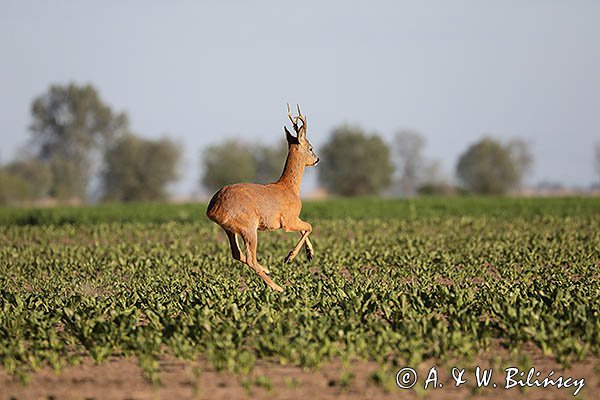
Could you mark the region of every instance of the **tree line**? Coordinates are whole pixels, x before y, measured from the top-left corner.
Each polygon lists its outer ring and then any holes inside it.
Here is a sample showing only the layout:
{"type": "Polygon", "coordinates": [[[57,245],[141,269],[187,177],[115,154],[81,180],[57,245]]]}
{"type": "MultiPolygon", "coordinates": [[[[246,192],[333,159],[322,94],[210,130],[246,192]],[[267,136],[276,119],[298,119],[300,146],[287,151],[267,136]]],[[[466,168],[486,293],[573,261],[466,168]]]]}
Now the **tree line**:
{"type": "MultiPolygon", "coordinates": [[[[30,140],[16,159],[0,167],[0,205],[50,198],[61,202],[84,201],[92,197],[106,201],[160,201],[167,197],[167,187],[179,178],[179,167],[182,156],[182,147],[169,138],[147,139],[131,131],[126,113],[116,111],[106,104],[93,86],[72,84],[53,85],[44,93],[34,99],[31,106],[30,140]]],[[[442,173],[439,162],[426,159],[424,155],[426,140],[418,131],[398,131],[389,144],[379,135],[357,126],[341,125],[333,129],[327,141],[318,150],[322,163],[318,169],[319,184],[329,193],[344,196],[378,195],[383,193],[398,195],[473,193],[497,195],[518,189],[533,160],[527,145],[519,140],[502,143],[488,136],[469,146],[456,163],[457,184],[442,173]]],[[[287,153],[287,145],[282,135],[276,145],[250,144],[239,140],[229,139],[205,148],[201,156],[202,171],[201,184],[210,192],[233,182],[250,181],[263,183],[276,180],[281,173],[287,153]]],[[[600,171],[600,147],[595,157],[600,171]]]]}
{"type": "MultiPolygon", "coordinates": [[[[444,195],[470,193],[489,195],[499,195],[518,189],[533,160],[526,143],[520,140],[513,140],[503,144],[490,137],[485,137],[468,148],[459,158],[456,169],[459,185],[454,185],[442,172],[438,161],[427,160],[424,155],[426,139],[416,131],[404,130],[398,131],[389,145],[378,134],[366,131],[359,126],[341,125],[333,129],[328,141],[317,151],[322,161],[318,169],[319,184],[329,193],[342,196],[362,196],[387,194],[407,197],[417,195],[444,195]]],[[[287,152],[283,142],[271,148],[262,145],[256,146],[243,142],[229,139],[219,144],[208,147],[204,152],[202,185],[213,191],[225,185],[242,181],[269,182],[279,178],[287,152]]]]}
{"type": "Polygon", "coordinates": [[[11,204],[34,200],[51,198],[61,202],[81,202],[92,196],[90,185],[96,179],[99,183],[96,194],[101,200],[114,201],[131,201],[162,200],[167,196],[166,185],[178,179],[177,166],[181,157],[181,147],[166,137],[156,140],[146,139],[131,131],[126,113],[113,111],[100,97],[96,89],[90,85],[81,86],[72,83],[67,85],[53,85],[43,94],[35,98],[31,106],[30,140],[17,159],[0,167],[0,204],[11,204]]]}

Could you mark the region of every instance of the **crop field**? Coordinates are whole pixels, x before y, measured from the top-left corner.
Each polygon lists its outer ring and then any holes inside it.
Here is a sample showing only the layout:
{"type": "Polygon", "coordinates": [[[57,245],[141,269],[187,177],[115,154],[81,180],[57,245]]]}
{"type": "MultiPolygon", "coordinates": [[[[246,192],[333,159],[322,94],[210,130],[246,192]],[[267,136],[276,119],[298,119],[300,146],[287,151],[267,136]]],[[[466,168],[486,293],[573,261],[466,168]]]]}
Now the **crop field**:
{"type": "Polygon", "coordinates": [[[310,264],[302,252],[290,265],[282,262],[300,236],[280,231],[259,233],[258,261],[271,270],[272,279],[286,289],[282,294],[270,291],[250,268],[231,259],[226,235],[204,216],[205,205],[109,205],[85,208],[31,209],[0,209],[0,399],[55,398],[157,398],[225,398],[249,396],[257,398],[417,397],[462,398],[466,395],[517,398],[524,393],[535,398],[573,398],[574,388],[478,389],[471,380],[459,391],[448,378],[450,366],[497,368],[499,387],[505,367],[536,368],[544,379],[552,367],[557,374],[585,379],[586,383],[576,397],[592,399],[600,395],[600,199],[423,198],[410,201],[370,199],[305,202],[302,218],[312,224],[315,258],[310,264]],[[405,366],[419,370],[419,381],[412,389],[402,390],[396,384],[396,372],[405,366]],[[116,372],[125,365],[137,373],[134,393],[125,378],[100,380],[112,364],[116,372]],[[445,374],[444,388],[423,390],[425,375],[434,364],[445,374]],[[90,372],[83,378],[64,379],[83,369],[90,372]],[[178,388],[172,388],[178,374],[186,376],[178,388]]]}

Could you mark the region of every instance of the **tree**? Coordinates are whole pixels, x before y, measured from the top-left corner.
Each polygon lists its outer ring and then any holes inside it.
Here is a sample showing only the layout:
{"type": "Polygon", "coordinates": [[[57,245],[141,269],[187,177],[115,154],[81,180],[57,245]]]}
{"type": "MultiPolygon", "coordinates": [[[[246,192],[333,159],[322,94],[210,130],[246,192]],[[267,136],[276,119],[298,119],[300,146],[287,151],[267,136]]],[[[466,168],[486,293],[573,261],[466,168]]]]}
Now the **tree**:
{"type": "Polygon", "coordinates": [[[215,191],[226,185],[242,182],[249,182],[268,183],[277,180],[282,173],[288,151],[287,144],[284,140],[273,146],[261,144],[250,144],[234,139],[229,139],[219,144],[213,145],[205,149],[202,156],[203,174],[201,183],[210,190],[215,191]]]}
{"type": "Polygon", "coordinates": [[[166,186],[178,178],[177,167],[181,157],[181,150],[178,145],[166,138],[155,140],[146,139],[130,134],[126,134],[105,152],[105,169],[102,175],[105,200],[116,201],[155,201],[164,200],[166,196],[166,186]]]}
{"type": "Polygon", "coordinates": [[[486,137],[471,146],[460,157],[456,169],[458,178],[467,190],[474,193],[494,195],[503,194],[511,190],[518,188],[527,169],[532,162],[532,158],[524,142],[511,142],[504,146],[490,137],[486,137]]]}
{"type": "Polygon", "coordinates": [[[426,165],[423,169],[423,176],[416,192],[420,195],[450,196],[456,194],[457,191],[443,171],[440,162],[437,160],[433,160],[426,165]]]}
{"type": "Polygon", "coordinates": [[[426,142],[425,138],[419,133],[415,131],[403,130],[396,133],[393,146],[396,163],[396,170],[400,175],[399,182],[402,195],[407,197],[415,195],[418,185],[423,178],[425,163],[423,155],[423,150],[425,146],[426,142]]]}
{"type": "Polygon", "coordinates": [[[287,157],[288,151],[287,143],[282,139],[281,142],[275,146],[259,145],[255,147],[254,156],[256,164],[256,174],[255,181],[261,183],[268,183],[277,180],[281,175],[287,157]]]}
{"type": "Polygon", "coordinates": [[[530,170],[533,163],[533,156],[530,151],[528,144],[524,141],[520,139],[514,139],[509,141],[506,147],[510,153],[512,159],[516,165],[518,171],[520,175],[519,186],[522,180],[522,179],[530,170]]]}
{"type": "Polygon", "coordinates": [[[391,184],[394,169],[390,159],[390,153],[388,147],[378,135],[374,134],[367,135],[361,128],[343,125],[335,128],[329,140],[320,151],[322,163],[319,168],[319,180],[330,192],[345,196],[371,195],[378,194],[391,184]]]}
{"type": "Polygon", "coordinates": [[[203,152],[202,159],[203,169],[202,184],[210,190],[215,191],[226,185],[240,182],[251,181],[256,178],[257,170],[256,161],[253,154],[254,150],[252,147],[234,139],[229,139],[220,144],[207,147],[203,152]]]}
{"type": "Polygon", "coordinates": [[[95,88],[90,85],[79,86],[73,83],[65,86],[52,85],[48,91],[35,99],[32,104],[31,110],[33,121],[30,127],[38,159],[48,164],[52,172],[52,182],[50,186],[50,195],[62,198],[84,198],[93,167],[93,151],[102,151],[114,140],[127,130],[128,121],[125,113],[115,113],[101,99],[95,88]]]}

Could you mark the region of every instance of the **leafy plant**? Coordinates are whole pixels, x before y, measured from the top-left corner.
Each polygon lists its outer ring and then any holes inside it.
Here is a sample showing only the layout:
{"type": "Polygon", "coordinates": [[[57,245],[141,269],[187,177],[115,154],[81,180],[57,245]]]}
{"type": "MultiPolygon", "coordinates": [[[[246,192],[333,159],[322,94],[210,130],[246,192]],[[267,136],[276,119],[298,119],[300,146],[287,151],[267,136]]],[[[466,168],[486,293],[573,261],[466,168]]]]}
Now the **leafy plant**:
{"type": "MultiPolygon", "coordinates": [[[[0,364],[7,372],[21,376],[48,364],[57,370],[86,356],[100,363],[111,357],[137,357],[148,378],[157,381],[158,357],[167,352],[187,361],[202,357],[219,369],[247,376],[258,359],[315,369],[330,358],[373,360],[381,366],[380,379],[391,366],[447,356],[470,357],[498,342],[515,351],[530,343],[564,363],[600,354],[600,248],[600,219],[598,200],[440,199],[415,200],[413,218],[406,202],[360,199],[307,204],[306,213],[312,213],[316,258],[312,264],[301,258],[291,266],[282,262],[296,237],[272,232],[261,237],[261,261],[287,289],[282,295],[268,290],[251,270],[232,260],[219,228],[201,217],[202,205],[167,206],[137,205],[35,211],[3,215],[14,223],[0,225],[0,355],[0,364]],[[40,224],[17,224],[24,215],[39,219],[40,224]],[[167,221],[168,217],[189,213],[189,217],[167,221]],[[115,222],[120,212],[125,222],[115,222]]],[[[342,385],[353,378],[348,374],[340,378],[342,385]]]]}

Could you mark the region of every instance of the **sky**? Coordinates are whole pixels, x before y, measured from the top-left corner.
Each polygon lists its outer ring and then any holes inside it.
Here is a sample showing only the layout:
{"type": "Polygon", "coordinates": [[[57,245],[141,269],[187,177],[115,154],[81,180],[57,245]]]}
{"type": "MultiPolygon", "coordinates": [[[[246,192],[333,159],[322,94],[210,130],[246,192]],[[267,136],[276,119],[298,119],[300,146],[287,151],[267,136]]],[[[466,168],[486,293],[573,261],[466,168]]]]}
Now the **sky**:
{"type": "MultiPolygon", "coordinates": [[[[536,162],[525,183],[532,184],[547,181],[583,187],[600,180],[593,167],[594,145],[600,142],[600,4],[596,1],[303,1],[58,1],[0,0],[0,156],[3,163],[10,161],[29,140],[30,106],[33,99],[46,91],[50,84],[91,83],[98,89],[103,100],[116,110],[128,112],[133,132],[152,139],[167,135],[177,140],[185,150],[180,179],[171,192],[183,196],[199,190],[201,149],[231,136],[269,144],[282,140],[287,117],[285,103],[299,103],[308,118],[308,136],[318,152],[333,128],[342,123],[357,124],[389,141],[399,129],[415,129],[427,137],[426,158],[439,160],[447,175],[453,177],[458,156],[485,134],[505,141],[519,137],[529,143],[536,162]]],[[[308,169],[303,194],[316,188],[316,172],[308,169]]]]}

